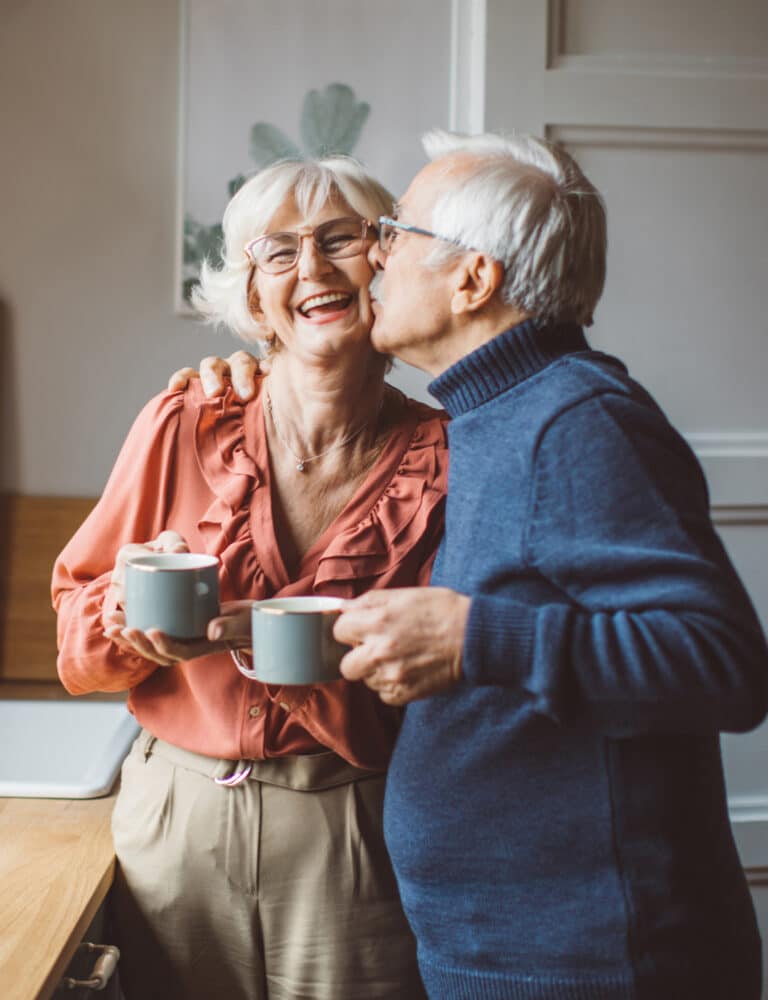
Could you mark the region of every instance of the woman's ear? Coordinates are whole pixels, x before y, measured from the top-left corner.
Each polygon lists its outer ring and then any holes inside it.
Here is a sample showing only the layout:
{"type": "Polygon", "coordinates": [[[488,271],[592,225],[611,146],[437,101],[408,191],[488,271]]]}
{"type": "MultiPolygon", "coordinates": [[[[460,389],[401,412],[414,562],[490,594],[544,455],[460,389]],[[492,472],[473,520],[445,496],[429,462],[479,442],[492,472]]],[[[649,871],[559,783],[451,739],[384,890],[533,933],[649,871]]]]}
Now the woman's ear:
{"type": "Polygon", "coordinates": [[[273,349],[276,338],[276,332],[268,326],[266,322],[265,316],[261,308],[258,293],[254,285],[251,285],[248,292],[248,306],[251,317],[258,323],[261,329],[258,335],[259,341],[262,343],[264,352],[268,352],[273,349]]]}
{"type": "Polygon", "coordinates": [[[483,253],[477,252],[471,254],[460,272],[460,278],[454,290],[451,303],[452,313],[457,314],[476,311],[486,306],[502,287],[504,276],[504,267],[501,262],[483,253]]]}
{"type": "Polygon", "coordinates": [[[259,295],[254,283],[249,286],[247,298],[248,309],[251,315],[258,323],[264,323],[264,315],[261,309],[259,295]]]}

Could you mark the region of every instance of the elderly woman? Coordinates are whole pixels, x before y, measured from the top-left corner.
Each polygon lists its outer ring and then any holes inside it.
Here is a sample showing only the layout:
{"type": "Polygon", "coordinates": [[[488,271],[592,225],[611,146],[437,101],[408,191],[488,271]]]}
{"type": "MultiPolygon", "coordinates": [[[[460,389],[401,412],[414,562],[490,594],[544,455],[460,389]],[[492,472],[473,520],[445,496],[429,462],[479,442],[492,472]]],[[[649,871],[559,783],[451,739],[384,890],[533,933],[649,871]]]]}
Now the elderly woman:
{"type": "Polygon", "coordinates": [[[209,400],[198,383],[154,398],[136,419],[97,507],[61,553],[54,570],[53,593],[58,616],[60,678],[71,693],[130,690],[129,707],[144,728],[125,764],[113,824],[119,872],[113,895],[124,992],[128,1000],[237,998],[339,1000],[422,997],[412,937],[404,917],[380,830],[385,774],[400,715],[364,685],[343,680],[309,687],[268,687],[238,673],[225,646],[243,634],[242,602],[280,595],[329,595],[350,598],[373,588],[427,583],[442,528],[448,456],[442,414],[406,398],[383,381],[387,362],[369,343],[368,252],[377,235],[372,220],[391,208],[391,197],[351,159],[332,159],[281,163],[256,174],[231,200],[224,217],[224,260],[220,271],[205,267],[195,303],[209,322],[226,325],[245,341],[267,343],[271,368],[247,403],[231,392],[209,400]],[[126,628],[122,607],[124,562],[130,555],[146,550],[188,549],[218,555],[224,616],[209,625],[208,640],[188,643],[126,628]]]}

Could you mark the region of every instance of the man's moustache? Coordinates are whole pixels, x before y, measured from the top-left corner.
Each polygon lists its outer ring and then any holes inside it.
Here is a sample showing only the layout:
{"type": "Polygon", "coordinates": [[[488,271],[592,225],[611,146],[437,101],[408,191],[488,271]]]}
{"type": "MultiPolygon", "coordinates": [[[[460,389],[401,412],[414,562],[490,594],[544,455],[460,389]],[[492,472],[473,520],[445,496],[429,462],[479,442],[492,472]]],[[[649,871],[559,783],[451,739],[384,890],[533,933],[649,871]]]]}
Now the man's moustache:
{"type": "Polygon", "coordinates": [[[373,277],[369,286],[369,291],[371,298],[376,300],[378,302],[383,304],[382,279],[383,275],[378,271],[373,277]]]}

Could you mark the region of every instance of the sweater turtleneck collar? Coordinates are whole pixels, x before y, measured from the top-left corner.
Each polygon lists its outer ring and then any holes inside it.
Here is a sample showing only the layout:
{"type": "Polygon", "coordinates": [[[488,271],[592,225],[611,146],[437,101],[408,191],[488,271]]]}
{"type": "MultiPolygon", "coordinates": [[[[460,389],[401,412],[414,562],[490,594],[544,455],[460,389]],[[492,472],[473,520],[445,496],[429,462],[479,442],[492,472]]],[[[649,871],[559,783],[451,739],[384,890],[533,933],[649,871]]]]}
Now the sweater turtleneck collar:
{"type": "Polygon", "coordinates": [[[554,361],[569,353],[590,350],[581,326],[575,323],[544,325],[534,319],[529,319],[503,332],[462,358],[427,385],[429,391],[452,417],[456,417],[486,402],[538,372],[554,361]]]}

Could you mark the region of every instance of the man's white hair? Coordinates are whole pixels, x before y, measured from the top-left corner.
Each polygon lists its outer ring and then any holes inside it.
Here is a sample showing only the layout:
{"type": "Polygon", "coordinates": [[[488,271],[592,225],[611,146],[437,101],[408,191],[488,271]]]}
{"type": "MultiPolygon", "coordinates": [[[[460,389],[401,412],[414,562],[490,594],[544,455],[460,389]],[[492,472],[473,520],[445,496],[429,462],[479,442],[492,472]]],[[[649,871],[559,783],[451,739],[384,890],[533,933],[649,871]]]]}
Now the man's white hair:
{"type": "MultiPolygon", "coordinates": [[[[570,155],[558,145],[528,135],[504,136],[491,133],[469,136],[432,129],[421,140],[431,161],[447,158],[443,189],[433,206],[432,230],[464,247],[479,250],[500,261],[506,270],[502,289],[503,301],[544,321],[573,321],[590,326],[605,281],[606,219],[602,198],[570,155]],[[467,158],[469,165],[453,173],[458,158],[467,158]]],[[[458,251],[447,243],[435,246],[428,261],[437,266],[458,251]]]]}
{"type": "Polygon", "coordinates": [[[283,160],[261,170],[243,185],[228,204],[223,219],[222,265],[216,269],[208,260],[203,263],[199,284],[194,287],[191,298],[193,305],[205,321],[213,325],[226,327],[246,342],[258,344],[268,333],[253,315],[246,295],[251,265],[244,252],[245,246],[253,239],[266,233],[271,220],[289,196],[293,198],[303,218],[310,219],[330,202],[345,203],[361,217],[377,222],[379,215],[391,213],[393,204],[392,195],[352,157],[336,155],[320,159],[283,160]]]}

